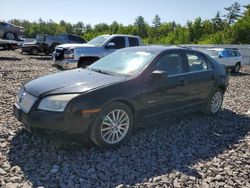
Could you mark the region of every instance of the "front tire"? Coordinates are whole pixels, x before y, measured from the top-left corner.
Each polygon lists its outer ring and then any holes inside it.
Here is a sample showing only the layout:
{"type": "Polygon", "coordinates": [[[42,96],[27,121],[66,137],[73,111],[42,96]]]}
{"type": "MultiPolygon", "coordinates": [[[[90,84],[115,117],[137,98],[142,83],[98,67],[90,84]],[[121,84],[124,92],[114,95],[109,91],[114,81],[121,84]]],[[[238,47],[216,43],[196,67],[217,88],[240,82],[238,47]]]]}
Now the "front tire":
{"type": "Polygon", "coordinates": [[[133,115],[130,109],[127,105],[124,104],[119,102],[115,102],[110,104],[103,108],[101,112],[99,113],[95,122],[91,130],[90,137],[93,142],[100,147],[105,148],[109,148],[118,146],[125,142],[131,133],[132,132],[134,120],[133,115]]]}
{"type": "Polygon", "coordinates": [[[216,89],[208,99],[205,107],[203,110],[203,113],[207,115],[216,115],[220,110],[222,105],[224,92],[220,89],[216,89]]]}
{"type": "Polygon", "coordinates": [[[33,48],[30,50],[30,54],[34,55],[38,55],[38,51],[39,53],[38,48],[33,48]]]}

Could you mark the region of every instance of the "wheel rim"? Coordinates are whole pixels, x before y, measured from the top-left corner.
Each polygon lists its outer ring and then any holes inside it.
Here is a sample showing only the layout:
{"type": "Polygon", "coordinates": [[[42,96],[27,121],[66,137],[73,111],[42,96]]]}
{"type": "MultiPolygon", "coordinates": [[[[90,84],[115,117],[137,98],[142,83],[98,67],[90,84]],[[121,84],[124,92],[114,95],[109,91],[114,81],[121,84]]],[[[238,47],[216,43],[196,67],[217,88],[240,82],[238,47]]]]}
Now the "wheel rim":
{"type": "Polygon", "coordinates": [[[14,34],[10,33],[6,33],[6,38],[10,40],[14,40],[15,38],[14,34]]]}
{"type": "Polygon", "coordinates": [[[33,55],[37,55],[38,54],[38,50],[34,48],[33,50],[32,48],[32,53],[33,55]]]}
{"type": "Polygon", "coordinates": [[[128,132],[130,123],[128,114],[123,110],[119,109],[118,109],[111,111],[104,119],[101,126],[101,136],[103,140],[107,143],[111,144],[115,144],[119,142],[125,137],[128,132]]]}
{"type": "Polygon", "coordinates": [[[235,72],[238,73],[240,68],[241,67],[237,64],[235,67],[235,72]]]}
{"type": "Polygon", "coordinates": [[[215,113],[219,111],[221,107],[222,103],[222,99],[223,97],[221,92],[217,91],[218,92],[215,92],[211,100],[210,108],[212,113],[215,113]]]}

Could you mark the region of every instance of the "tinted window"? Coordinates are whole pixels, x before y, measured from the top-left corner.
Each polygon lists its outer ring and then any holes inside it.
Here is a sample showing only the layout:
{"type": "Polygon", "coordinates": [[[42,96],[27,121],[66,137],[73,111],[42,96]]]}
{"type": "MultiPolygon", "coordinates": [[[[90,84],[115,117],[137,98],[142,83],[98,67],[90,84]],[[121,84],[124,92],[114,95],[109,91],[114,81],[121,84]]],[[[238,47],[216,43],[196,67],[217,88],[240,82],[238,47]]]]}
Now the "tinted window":
{"type": "Polygon", "coordinates": [[[129,45],[130,47],[135,46],[139,46],[139,42],[137,38],[133,37],[129,37],[128,40],[129,38],[129,45]]]}
{"type": "Polygon", "coordinates": [[[229,55],[228,51],[222,51],[220,54],[222,58],[230,57],[229,56],[229,55]]]}
{"type": "Polygon", "coordinates": [[[166,71],[167,75],[173,75],[178,74],[183,72],[182,62],[182,58],[180,53],[174,52],[172,53],[170,53],[162,55],[157,61],[157,70],[161,70],[166,71]]]}
{"type": "Polygon", "coordinates": [[[76,42],[82,43],[86,42],[81,38],[73,35],[69,35],[69,39],[76,42]]]}
{"type": "Polygon", "coordinates": [[[55,36],[59,38],[62,39],[68,39],[68,35],[64,34],[60,34],[60,35],[55,36]]]}
{"type": "Polygon", "coordinates": [[[234,51],[229,51],[229,57],[235,57],[236,55],[234,51]]]}
{"type": "Polygon", "coordinates": [[[237,51],[235,51],[235,52],[237,56],[241,56],[241,54],[237,51]]]}
{"type": "Polygon", "coordinates": [[[0,22],[0,26],[1,26],[3,27],[8,26],[8,24],[4,22],[0,22]]]}
{"type": "Polygon", "coordinates": [[[118,49],[125,48],[125,37],[115,37],[115,38],[109,41],[109,43],[114,43],[115,44],[114,49],[118,49]]]}
{"type": "Polygon", "coordinates": [[[208,65],[206,59],[202,55],[190,53],[187,53],[187,58],[189,66],[189,70],[190,72],[199,71],[206,70],[208,69],[208,65]]]}

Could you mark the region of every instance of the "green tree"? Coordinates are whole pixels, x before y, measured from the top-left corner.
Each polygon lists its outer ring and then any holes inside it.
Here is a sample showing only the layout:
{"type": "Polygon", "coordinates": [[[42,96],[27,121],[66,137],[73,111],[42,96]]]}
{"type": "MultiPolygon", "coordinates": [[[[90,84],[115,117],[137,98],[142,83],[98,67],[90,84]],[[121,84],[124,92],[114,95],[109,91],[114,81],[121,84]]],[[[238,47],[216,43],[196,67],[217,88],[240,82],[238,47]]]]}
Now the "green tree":
{"type": "Polygon", "coordinates": [[[152,22],[154,28],[159,28],[161,25],[161,19],[158,14],[156,14],[152,22]]]}
{"type": "Polygon", "coordinates": [[[226,15],[223,16],[226,17],[228,24],[231,25],[237,21],[241,15],[241,5],[237,2],[233,3],[230,7],[223,8],[228,12],[226,15]]]}
{"type": "Polygon", "coordinates": [[[135,20],[135,26],[137,26],[137,34],[143,38],[146,38],[148,35],[147,27],[147,23],[145,21],[143,16],[138,16],[135,20]]]}
{"type": "Polygon", "coordinates": [[[246,6],[243,6],[247,9],[246,10],[242,17],[232,26],[233,39],[233,43],[246,44],[250,44],[250,4],[246,6]]]}
{"type": "Polygon", "coordinates": [[[217,11],[216,16],[213,18],[211,20],[213,24],[214,30],[215,32],[220,31],[224,29],[224,21],[222,19],[219,11],[217,11]]]}

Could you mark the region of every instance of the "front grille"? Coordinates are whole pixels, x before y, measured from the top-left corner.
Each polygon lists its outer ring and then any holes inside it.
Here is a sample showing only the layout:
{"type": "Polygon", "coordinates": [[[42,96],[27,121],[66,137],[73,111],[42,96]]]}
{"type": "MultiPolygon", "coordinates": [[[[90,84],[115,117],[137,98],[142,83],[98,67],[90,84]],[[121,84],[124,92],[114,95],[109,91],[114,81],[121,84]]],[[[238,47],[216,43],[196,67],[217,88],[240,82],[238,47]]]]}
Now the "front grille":
{"type": "Polygon", "coordinates": [[[29,113],[30,110],[37,99],[37,98],[33,96],[27,92],[22,88],[21,88],[18,93],[17,98],[17,102],[18,104],[21,108],[23,112],[28,113],[29,113]]]}
{"type": "Polygon", "coordinates": [[[62,48],[56,48],[55,52],[56,50],[55,59],[58,60],[63,60],[64,58],[63,59],[64,55],[64,49],[62,48]]]}

